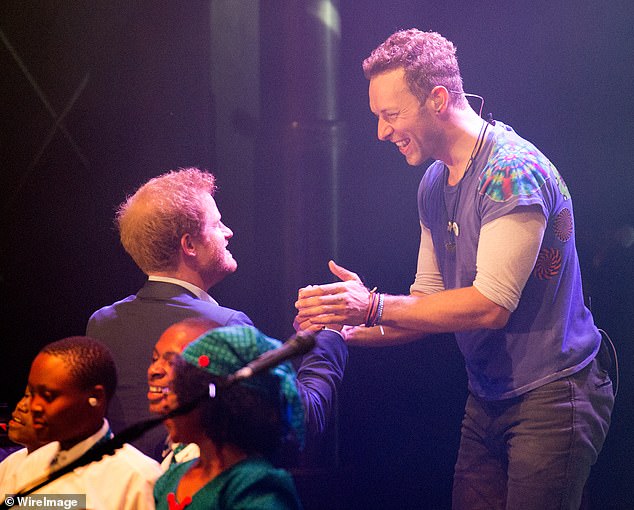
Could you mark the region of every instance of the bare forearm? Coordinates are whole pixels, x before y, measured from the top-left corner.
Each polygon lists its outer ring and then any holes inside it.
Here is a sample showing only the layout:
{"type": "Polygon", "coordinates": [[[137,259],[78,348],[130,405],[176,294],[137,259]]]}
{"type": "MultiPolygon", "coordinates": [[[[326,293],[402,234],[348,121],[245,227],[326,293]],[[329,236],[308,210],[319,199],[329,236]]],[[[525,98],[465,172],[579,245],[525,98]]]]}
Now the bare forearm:
{"type": "Polygon", "coordinates": [[[347,328],[344,329],[346,341],[348,345],[362,347],[379,347],[399,345],[409,343],[421,339],[424,335],[417,331],[387,326],[379,326],[367,328],[359,325],[359,327],[347,328]]]}
{"type": "MultiPolygon", "coordinates": [[[[461,331],[480,328],[497,329],[505,325],[510,315],[509,311],[485,296],[473,286],[450,290],[441,291],[426,295],[418,294],[406,296],[395,296],[371,293],[356,275],[331,262],[331,269],[335,275],[346,278],[344,281],[300,289],[296,306],[298,310],[296,321],[304,329],[317,328],[321,326],[358,326],[363,324],[388,326],[402,330],[409,330],[420,336],[430,334],[461,331]]],[[[404,340],[410,336],[402,333],[395,337],[404,340]]]]}
{"type": "Polygon", "coordinates": [[[510,312],[486,298],[473,286],[425,295],[396,296],[384,295],[384,308],[381,323],[385,326],[391,326],[417,331],[419,335],[461,331],[480,328],[497,329],[503,327],[507,322],[510,312]]]}

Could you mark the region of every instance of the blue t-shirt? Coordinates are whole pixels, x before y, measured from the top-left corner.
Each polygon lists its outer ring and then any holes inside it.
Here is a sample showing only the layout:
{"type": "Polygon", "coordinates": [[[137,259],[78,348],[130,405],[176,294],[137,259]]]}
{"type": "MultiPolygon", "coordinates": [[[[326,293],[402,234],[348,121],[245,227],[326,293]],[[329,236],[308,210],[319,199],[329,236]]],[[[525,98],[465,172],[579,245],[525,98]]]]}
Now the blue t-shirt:
{"type": "Polygon", "coordinates": [[[523,290],[518,307],[511,315],[505,327],[499,330],[481,329],[455,333],[457,342],[465,358],[470,390],[479,397],[491,400],[513,397],[582,369],[592,360],[600,346],[601,338],[589,311],[584,305],[580,270],[575,244],[573,206],[567,186],[553,164],[528,141],[522,139],[508,126],[496,121],[495,126],[489,126],[482,149],[460,183],[454,187],[447,186],[447,171],[442,161],[435,161],[427,170],[420,183],[418,198],[420,220],[431,232],[435,252],[445,288],[450,289],[472,286],[476,275],[476,258],[481,226],[525,206],[540,206],[548,221],[536,264],[523,290]],[[459,236],[452,235],[447,229],[451,217],[459,226],[459,236]]]}

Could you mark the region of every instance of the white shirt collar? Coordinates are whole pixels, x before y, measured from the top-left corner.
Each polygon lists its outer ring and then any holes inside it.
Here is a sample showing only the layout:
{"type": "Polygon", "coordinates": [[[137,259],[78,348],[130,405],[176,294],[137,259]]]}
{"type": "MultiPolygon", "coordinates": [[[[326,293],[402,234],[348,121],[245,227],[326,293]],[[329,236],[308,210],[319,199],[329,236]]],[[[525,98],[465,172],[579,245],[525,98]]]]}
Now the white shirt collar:
{"type": "Polygon", "coordinates": [[[59,450],[51,462],[51,466],[56,469],[69,463],[77,459],[87,451],[106,435],[110,430],[108,421],[104,418],[101,428],[94,434],[73,446],[68,450],[59,450]]]}
{"type": "Polygon", "coordinates": [[[170,450],[162,461],[161,463],[161,467],[165,472],[172,464],[185,462],[191,460],[200,456],[200,450],[197,444],[191,443],[185,445],[181,443],[172,443],[170,446],[170,450]]]}
{"type": "Polygon", "coordinates": [[[198,299],[217,305],[218,303],[204,290],[195,285],[180,279],[170,277],[151,275],[148,278],[149,281],[155,281],[169,283],[181,286],[195,295],[198,299]]]}

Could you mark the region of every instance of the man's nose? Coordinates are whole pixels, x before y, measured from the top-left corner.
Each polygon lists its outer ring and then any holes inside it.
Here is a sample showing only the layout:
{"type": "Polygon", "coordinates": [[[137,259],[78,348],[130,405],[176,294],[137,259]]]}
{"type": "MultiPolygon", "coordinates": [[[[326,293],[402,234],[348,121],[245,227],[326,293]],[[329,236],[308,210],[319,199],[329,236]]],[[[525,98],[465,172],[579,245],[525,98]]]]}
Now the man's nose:
{"type": "Polygon", "coordinates": [[[393,129],[391,125],[382,119],[379,118],[378,123],[378,128],[377,135],[379,140],[384,141],[388,140],[392,133],[393,133],[393,129]]]}
{"type": "Polygon", "coordinates": [[[149,379],[154,379],[159,378],[164,376],[166,372],[164,368],[161,364],[157,362],[153,362],[148,368],[147,373],[149,379]]]}
{"type": "Polygon", "coordinates": [[[41,400],[37,397],[33,396],[32,398],[31,396],[30,407],[30,412],[33,414],[37,414],[41,413],[43,408],[42,409],[41,400]]]}
{"type": "Polygon", "coordinates": [[[222,229],[225,237],[227,239],[229,239],[233,237],[233,233],[232,230],[223,223],[222,225],[222,229]]]}

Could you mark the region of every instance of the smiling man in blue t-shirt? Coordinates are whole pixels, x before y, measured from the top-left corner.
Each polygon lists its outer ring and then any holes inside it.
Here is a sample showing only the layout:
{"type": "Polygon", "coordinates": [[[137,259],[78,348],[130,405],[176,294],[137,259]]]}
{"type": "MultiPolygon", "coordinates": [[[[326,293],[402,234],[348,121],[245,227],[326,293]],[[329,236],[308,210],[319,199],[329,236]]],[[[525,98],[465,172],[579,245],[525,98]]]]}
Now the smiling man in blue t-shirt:
{"type": "Polygon", "coordinates": [[[369,291],[355,274],[330,261],[331,271],[343,281],[299,290],[297,322],[302,329],[315,329],[325,325],[344,325],[345,338],[351,345],[390,345],[416,340],[428,334],[454,332],[466,363],[469,387],[453,489],[454,509],[579,509],[584,484],[607,435],[614,398],[601,336],[584,304],[579,264],[574,241],[575,230],[572,201],[564,181],[552,163],[532,145],[503,123],[483,120],[467,103],[453,44],[439,34],[412,29],[394,33],[363,62],[364,72],[369,81],[370,108],[378,120],[378,138],[393,143],[411,166],[433,159],[420,184],[418,198],[421,235],[417,274],[409,296],[391,296],[369,291]]]}

